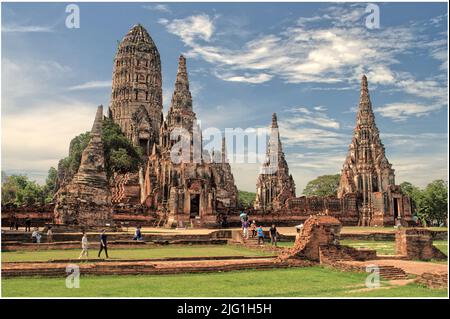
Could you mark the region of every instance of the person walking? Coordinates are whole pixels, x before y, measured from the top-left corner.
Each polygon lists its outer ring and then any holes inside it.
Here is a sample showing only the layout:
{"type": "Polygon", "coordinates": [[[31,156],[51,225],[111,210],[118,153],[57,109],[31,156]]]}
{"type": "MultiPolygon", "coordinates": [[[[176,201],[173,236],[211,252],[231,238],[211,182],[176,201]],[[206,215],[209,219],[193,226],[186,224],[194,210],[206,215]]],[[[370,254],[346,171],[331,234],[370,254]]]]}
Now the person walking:
{"type": "Polygon", "coordinates": [[[243,221],[242,225],[243,229],[243,237],[246,239],[250,238],[249,237],[248,230],[249,226],[248,221],[243,221]]]}
{"type": "Polygon", "coordinates": [[[13,230],[15,227],[15,216],[16,215],[12,214],[10,216],[10,230],[13,230]]]}
{"type": "Polygon", "coordinates": [[[277,229],[275,225],[276,224],[272,224],[272,226],[270,228],[269,232],[272,246],[277,246],[277,229]]]}
{"type": "Polygon", "coordinates": [[[48,226],[47,237],[47,243],[52,243],[53,241],[53,236],[52,227],[50,226],[48,226]]]}
{"type": "Polygon", "coordinates": [[[133,239],[134,240],[142,240],[141,227],[139,226],[137,226],[135,232],[133,239]]]}
{"type": "Polygon", "coordinates": [[[25,232],[31,232],[31,220],[28,214],[27,217],[25,219],[25,232]]]}
{"type": "Polygon", "coordinates": [[[88,240],[87,235],[83,230],[83,234],[81,242],[82,250],[78,258],[79,259],[81,259],[83,257],[88,258],[88,240]]]}
{"type": "Polygon", "coordinates": [[[252,233],[251,237],[253,238],[257,236],[257,229],[255,220],[253,220],[250,227],[252,233]]]}
{"type": "Polygon", "coordinates": [[[260,226],[257,228],[258,244],[259,245],[264,244],[264,232],[262,226],[260,226]]]}
{"type": "Polygon", "coordinates": [[[107,246],[107,239],[106,230],[102,230],[102,232],[100,236],[100,249],[98,253],[98,257],[100,258],[100,255],[103,250],[105,250],[105,252],[106,258],[110,258],[108,257],[107,246]]]}

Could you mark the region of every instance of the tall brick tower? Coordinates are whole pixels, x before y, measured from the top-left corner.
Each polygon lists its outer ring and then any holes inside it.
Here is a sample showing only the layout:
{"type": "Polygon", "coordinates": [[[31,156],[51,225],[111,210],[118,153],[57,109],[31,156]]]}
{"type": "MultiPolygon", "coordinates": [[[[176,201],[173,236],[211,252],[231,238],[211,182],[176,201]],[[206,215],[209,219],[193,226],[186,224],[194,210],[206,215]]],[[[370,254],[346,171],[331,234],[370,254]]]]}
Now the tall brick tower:
{"type": "Polygon", "coordinates": [[[162,114],[162,80],[160,56],[157,47],[143,26],[139,24],[132,27],[120,43],[114,60],[111,101],[109,110],[111,118],[119,125],[126,136],[136,145],[140,145],[148,156],[154,143],[159,143],[159,130],[162,114]]]}
{"type": "Polygon", "coordinates": [[[374,194],[376,193],[389,195],[390,191],[395,185],[395,175],[391,165],[385,155],[385,149],[379,137],[379,131],[375,123],[375,119],[369,94],[367,78],[364,74],[361,81],[361,88],[360,99],[352,141],[349,147],[349,152],[343,166],[340,183],[338,190],[338,197],[342,197],[348,193],[357,193],[360,200],[360,225],[370,225],[377,205],[384,210],[389,206],[389,197],[377,204],[374,194]]]}

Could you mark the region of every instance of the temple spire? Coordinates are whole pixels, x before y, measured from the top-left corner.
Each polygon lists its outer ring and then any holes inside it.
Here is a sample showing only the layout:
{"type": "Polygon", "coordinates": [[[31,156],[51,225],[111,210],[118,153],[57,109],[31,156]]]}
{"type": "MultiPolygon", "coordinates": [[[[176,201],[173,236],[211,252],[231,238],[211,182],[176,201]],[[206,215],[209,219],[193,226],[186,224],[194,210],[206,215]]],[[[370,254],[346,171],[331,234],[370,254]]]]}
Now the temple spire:
{"type": "Polygon", "coordinates": [[[272,126],[270,127],[274,128],[278,128],[277,117],[276,113],[273,113],[272,116],[272,126]]]}
{"type": "Polygon", "coordinates": [[[226,140],[225,135],[223,138],[222,136],[222,141],[221,158],[221,162],[222,164],[227,162],[226,145],[226,140]]]}
{"type": "Polygon", "coordinates": [[[178,69],[177,75],[175,83],[175,87],[172,99],[172,108],[182,108],[192,110],[192,98],[191,93],[189,89],[189,84],[185,57],[182,54],[179,58],[178,69]]]}
{"type": "Polygon", "coordinates": [[[91,135],[95,135],[94,134],[102,136],[102,130],[103,112],[103,105],[99,105],[97,109],[93,125],[91,131],[91,135]]]}
{"type": "Polygon", "coordinates": [[[368,81],[366,75],[363,75],[361,81],[360,97],[359,102],[357,117],[357,123],[360,124],[374,125],[374,116],[372,108],[368,86],[368,81]]]}

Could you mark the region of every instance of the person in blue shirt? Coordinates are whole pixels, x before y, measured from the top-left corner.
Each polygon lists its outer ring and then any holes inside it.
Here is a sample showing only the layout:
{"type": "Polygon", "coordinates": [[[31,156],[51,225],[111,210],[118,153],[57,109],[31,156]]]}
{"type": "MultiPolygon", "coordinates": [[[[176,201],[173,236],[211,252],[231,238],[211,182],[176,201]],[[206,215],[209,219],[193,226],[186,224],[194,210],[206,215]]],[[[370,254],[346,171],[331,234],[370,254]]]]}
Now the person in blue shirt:
{"type": "Polygon", "coordinates": [[[264,232],[262,226],[260,226],[257,228],[258,244],[259,246],[261,243],[264,244],[264,232]]]}
{"type": "Polygon", "coordinates": [[[142,240],[141,229],[141,228],[139,225],[136,229],[135,234],[133,238],[133,240],[142,240]]]}
{"type": "Polygon", "coordinates": [[[107,250],[107,238],[106,231],[104,230],[102,230],[102,232],[100,236],[100,249],[98,253],[98,257],[100,257],[101,252],[104,250],[105,250],[106,258],[109,258],[107,250]]]}

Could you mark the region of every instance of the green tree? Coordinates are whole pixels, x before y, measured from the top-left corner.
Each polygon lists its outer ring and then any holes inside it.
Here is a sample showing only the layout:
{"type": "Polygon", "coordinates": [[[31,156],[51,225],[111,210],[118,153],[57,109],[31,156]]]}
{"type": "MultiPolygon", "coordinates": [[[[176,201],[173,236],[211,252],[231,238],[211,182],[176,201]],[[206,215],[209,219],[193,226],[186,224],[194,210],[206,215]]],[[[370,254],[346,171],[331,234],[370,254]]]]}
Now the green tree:
{"type": "Polygon", "coordinates": [[[42,187],[35,182],[33,181],[28,181],[27,185],[23,189],[19,191],[21,200],[21,204],[31,205],[36,204],[40,204],[40,205],[44,204],[45,200],[45,193],[42,187]]]}
{"type": "Polygon", "coordinates": [[[57,185],[58,172],[57,171],[54,167],[51,167],[48,172],[48,175],[46,179],[46,182],[43,188],[45,198],[45,202],[47,203],[51,202],[56,191],[57,185]]]}
{"type": "MultiPolygon", "coordinates": [[[[133,145],[131,141],[122,133],[120,127],[110,119],[107,118],[103,120],[102,131],[102,139],[104,146],[105,164],[105,168],[108,178],[115,172],[121,173],[130,172],[137,172],[142,162],[142,158],[144,153],[141,147],[133,145]]],[[[59,161],[59,166],[65,179],[70,180],[78,170],[80,164],[83,151],[87,146],[90,140],[90,133],[86,132],[77,136],[71,141],[69,149],[69,156],[59,161]]]]}
{"type": "Polygon", "coordinates": [[[332,195],[337,196],[337,191],[339,184],[340,178],[340,174],[333,175],[324,175],[320,176],[313,180],[308,183],[302,193],[307,196],[328,196],[332,195]]]}
{"type": "Polygon", "coordinates": [[[253,203],[256,197],[256,193],[239,190],[238,193],[238,200],[239,204],[245,208],[248,208],[253,207],[253,203]]]}
{"type": "Polygon", "coordinates": [[[421,202],[423,195],[423,194],[422,190],[411,183],[406,181],[402,183],[401,182],[400,187],[403,193],[409,196],[411,200],[412,210],[413,213],[417,214],[417,210],[418,206],[421,202]]]}
{"type": "Polygon", "coordinates": [[[33,181],[29,181],[27,176],[21,175],[12,175],[7,177],[5,181],[2,185],[2,203],[5,204],[27,205],[38,204],[43,204],[45,201],[45,192],[43,187],[33,181]]]}
{"type": "Polygon", "coordinates": [[[420,213],[426,220],[429,224],[436,220],[440,224],[446,222],[448,215],[448,185],[446,181],[440,180],[436,180],[427,185],[423,192],[423,196],[420,202],[420,213]]]}
{"type": "Polygon", "coordinates": [[[142,159],[144,152],[140,146],[134,146],[131,142],[122,132],[118,124],[114,123],[111,119],[105,119],[103,122],[103,132],[102,139],[104,144],[105,156],[105,163],[107,175],[111,176],[113,172],[123,173],[128,172],[137,172],[142,163],[142,159]]]}

